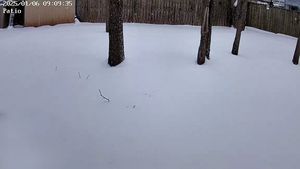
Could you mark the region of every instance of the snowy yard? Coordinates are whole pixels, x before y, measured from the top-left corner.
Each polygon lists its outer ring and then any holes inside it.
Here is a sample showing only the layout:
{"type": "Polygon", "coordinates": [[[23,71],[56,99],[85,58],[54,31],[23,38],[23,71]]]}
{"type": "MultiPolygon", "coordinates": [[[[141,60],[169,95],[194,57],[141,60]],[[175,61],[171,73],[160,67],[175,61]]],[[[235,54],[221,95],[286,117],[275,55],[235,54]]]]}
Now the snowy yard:
{"type": "Polygon", "coordinates": [[[7,169],[300,169],[300,67],[293,65],[291,61],[296,43],[296,38],[264,32],[253,28],[247,28],[243,33],[239,57],[230,54],[236,29],[225,27],[214,27],[213,34],[211,60],[202,66],[196,64],[197,51],[200,41],[200,27],[135,24],[124,24],[126,62],[114,68],[107,66],[108,36],[105,32],[105,24],[93,24],[84,23],[34,28],[0,30],[0,169],[7,169]],[[105,97],[110,98],[109,103],[99,95],[99,88],[105,97]]]}

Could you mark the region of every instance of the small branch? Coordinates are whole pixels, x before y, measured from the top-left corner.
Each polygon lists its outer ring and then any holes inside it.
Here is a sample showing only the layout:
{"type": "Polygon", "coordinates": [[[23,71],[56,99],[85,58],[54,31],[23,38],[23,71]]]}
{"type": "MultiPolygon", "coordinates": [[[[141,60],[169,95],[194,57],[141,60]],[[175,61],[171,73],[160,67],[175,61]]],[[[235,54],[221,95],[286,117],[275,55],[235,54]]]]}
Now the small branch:
{"type": "Polygon", "coordinates": [[[90,76],[89,74],[86,78],[86,80],[88,80],[90,76]]]}
{"type": "Polygon", "coordinates": [[[55,69],[56,72],[58,70],[58,66],[56,66],[55,69]]]}
{"type": "Polygon", "coordinates": [[[108,97],[103,96],[101,90],[99,88],[99,93],[102,98],[108,102],[110,102],[110,99],[106,98],[108,97]]]}

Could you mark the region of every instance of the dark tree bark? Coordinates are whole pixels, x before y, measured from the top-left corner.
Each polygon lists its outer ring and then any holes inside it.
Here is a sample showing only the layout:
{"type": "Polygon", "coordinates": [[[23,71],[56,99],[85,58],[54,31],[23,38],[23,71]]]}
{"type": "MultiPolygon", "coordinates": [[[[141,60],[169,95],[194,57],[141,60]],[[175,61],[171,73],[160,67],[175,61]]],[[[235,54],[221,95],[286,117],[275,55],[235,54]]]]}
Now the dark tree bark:
{"type": "Polygon", "coordinates": [[[234,14],[233,16],[234,12],[234,10],[233,9],[235,0],[228,0],[228,5],[227,9],[228,7],[227,15],[228,25],[230,28],[233,24],[233,20],[235,20],[233,18],[234,14]]]}
{"type": "Polygon", "coordinates": [[[107,13],[106,22],[106,31],[108,34],[109,30],[109,25],[110,11],[109,13],[110,9],[109,8],[110,0],[106,0],[107,7],[106,11],[107,9],[106,15],[107,13]]]}
{"type": "Polygon", "coordinates": [[[212,26],[213,12],[214,0],[210,0],[209,7],[209,12],[208,25],[208,29],[209,33],[208,31],[207,43],[206,41],[207,45],[206,56],[208,60],[210,59],[210,55],[211,43],[212,30],[212,26]]]}
{"type": "Polygon", "coordinates": [[[242,31],[242,29],[241,28],[237,28],[234,42],[232,50],[232,54],[237,55],[238,55],[239,51],[240,42],[242,31]]]}
{"type": "Polygon", "coordinates": [[[109,53],[108,64],[111,66],[115,66],[119,64],[125,59],[124,50],[123,28],[122,7],[123,9],[123,0],[110,0],[109,9],[110,9],[109,28],[109,53]]]}
{"type": "Polygon", "coordinates": [[[299,61],[300,49],[300,37],[298,37],[298,39],[295,51],[293,59],[293,63],[296,65],[298,65],[299,61]]]}
{"type": "Polygon", "coordinates": [[[197,63],[200,65],[204,64],[205,63],[205,59],[206,57],[209,58],[210,49],[211,37],[211,24],[210,17],[212,4],[210,3],[214,2],[210,0],[206,0],[205,3],[206,9],[205,7],[204,16],[203,22],[201,28],[201,38],[200,45],[198,51],[197,63]]]}
{"type": "Polygon", "coordinates": [[[248,0],[239,0],[238,3],[236,10],[236,25],[235,23],[236,29],[236,34],[232,50],[232,54],[237,55],[238,55],[239,51],[240,41],[242,33],[242,31],[244,31],[246,23],[247,13],[248,4],[248,0]]]}

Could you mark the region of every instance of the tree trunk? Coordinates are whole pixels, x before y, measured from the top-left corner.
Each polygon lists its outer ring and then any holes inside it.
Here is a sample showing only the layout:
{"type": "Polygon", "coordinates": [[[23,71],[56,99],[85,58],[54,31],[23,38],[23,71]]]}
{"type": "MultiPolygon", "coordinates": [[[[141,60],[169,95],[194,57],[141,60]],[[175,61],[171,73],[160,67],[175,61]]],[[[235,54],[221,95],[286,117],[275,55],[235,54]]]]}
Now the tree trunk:
{"type": "Polygon", "coordinates": [[[241,37],[242,29],[237,29],[236,32],[235,38],[232,50],[232,54],[234,55],[238,55],[240,42],[241,37]]]}
{"type": "Polygon", "coordinates": [[[201,36],[200,46],[198,50],[198,57],[197,62],[199,65],[203,65],[205,62],[206,48],[208,47],[206,46],[207,40],[207,35],[208,37],[207,33],[202,33],[201,36]]]}
{"type": "Polygon", "coordinates": [[[295,51],[293,59],[293,63],[296,65],[298,65],[299,61],[300,49],[300,37],[298,37],[298,39],[295,51]]]}
{"type": "Polygon", "coordinates": [[[110,14],[109,10],[110,12],[109,6],[110,0],[106,0],[107,9],[105,10],[107,10],[106,15],[107,15],[106,20],[106,31],[108,34],[109,30],[109,22],[110,14]]]}
{"type": "Polygon", "coordinates": [[[242,33],[242,32],[245,28],[247,15],[248,1],[249,0],[239,0],[238,3],[238,5],[236,9],[236,28],[236,34],[235,39],[232,50],[232,54],[237,55],[238,55],[239,51],[240,41],[242,33]]]}
{"type": "Polygon", "coordinates": [[[210,0],[209,7],[209,11],[208,26],[208,32],[209,30],[207,40],[206,44],[207,42],[206,56],[209,61],[210,57],[210,53],[211,45],[212,29],[212,25],[213,13],[214,0],[210,0]]]}
{"type": "Polygon", "coordinates": [[[109,28],[109,53],[108,64],[111,66],[115,66],[119,64],[125,59],[124,50],[123,30],[123,20],[122,16],[123,0],[110,0],[109,9],[110,9],[109,28]]]}
{"type": "Polygon", "coordinates": [[[212,27],[210,26],[208,26],[208,34],[206,40],[206,46],[207,44],[206,53],[206,57],[209,61],[210,58],[210,54],[211,42],[212,31],[212,27]]]}
{"type": "Polygon", "coordinates": [[[197,63],[200,65],[204,64],[205,62],[205,57],[208,57],[209,59],[210,45],[210,30],[209,26],[210,14],[210,6],[212,1],[210,0],[205,1],[205,3],[206,8],[204,12],[204,17],[203,22],[201,28],[201,38],[200,45],[198,51],[197,63]]]}

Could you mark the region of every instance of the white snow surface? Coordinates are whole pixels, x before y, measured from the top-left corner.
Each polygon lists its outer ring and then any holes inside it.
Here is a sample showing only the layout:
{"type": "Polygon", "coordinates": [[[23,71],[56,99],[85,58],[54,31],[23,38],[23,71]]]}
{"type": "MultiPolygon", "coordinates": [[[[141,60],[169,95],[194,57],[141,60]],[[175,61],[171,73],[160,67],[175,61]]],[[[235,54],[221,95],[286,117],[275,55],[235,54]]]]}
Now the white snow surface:
{"type": "Polygon", "coordinates": [[[195,63],[200,39],[200,28],[192,26],[179,26],[136,24],[124,24],[126,61],[113,69],[107,65],[108,43],[108,35],[105,31],[105,24],[82,23],[19,29],[0,30],[0,80],[0,169],[200,169],[300,169],[300,151],[300,66],[294,66],[291,62],[296,43],[296,38],[262,31],[249,27],[243,32],[239,57],[230,54],[235,32],[234,28],[222,27],[213,27],[211,60],[201,67],[195,63]],[[105,97],[109,98],[110,102],[105,101],[99,94],[99,88],[105,97]]]}

